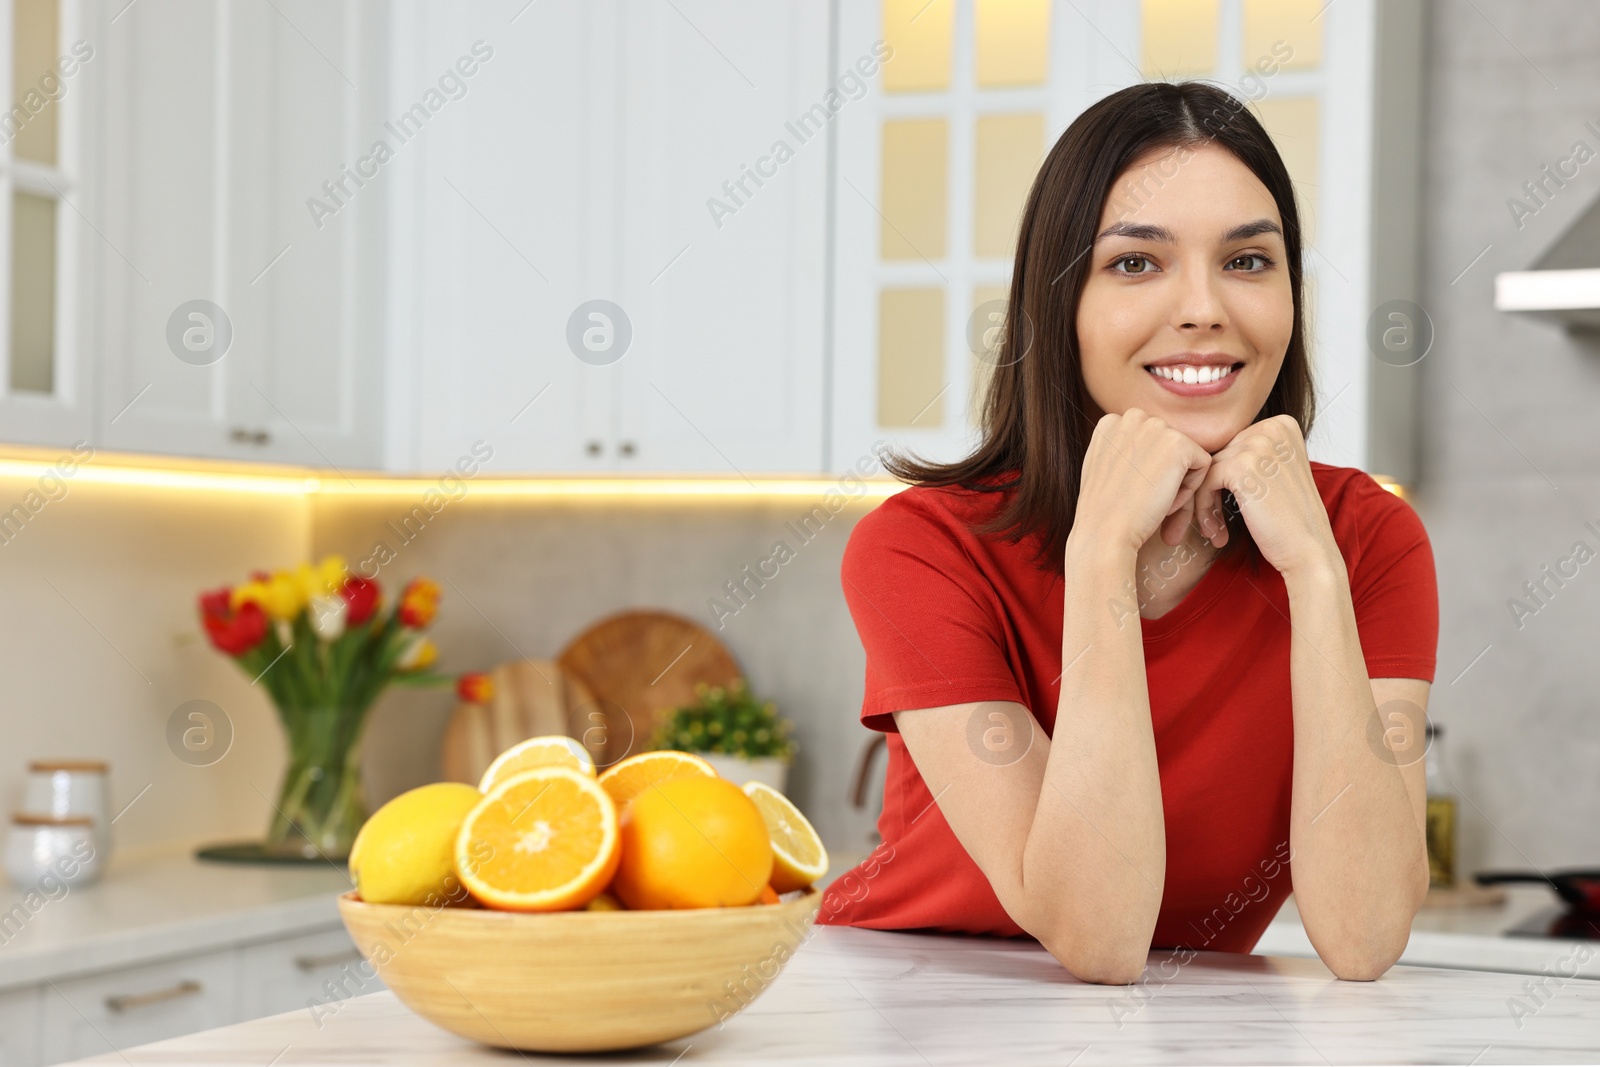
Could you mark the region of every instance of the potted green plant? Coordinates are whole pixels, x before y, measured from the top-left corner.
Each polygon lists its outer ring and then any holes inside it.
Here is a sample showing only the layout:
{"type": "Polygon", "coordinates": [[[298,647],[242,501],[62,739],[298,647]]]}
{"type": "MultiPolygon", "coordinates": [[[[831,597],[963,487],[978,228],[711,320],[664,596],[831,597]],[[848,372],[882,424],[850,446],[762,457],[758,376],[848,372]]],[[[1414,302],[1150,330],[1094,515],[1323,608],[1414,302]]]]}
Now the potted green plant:
{"type": "Polygon", "coordinates": [[[760,781],[781,792],[785,786],[787,768],[798,746],[790,737],[793,724],[779,716],[774,702],[758,700],[750,691],[742,678],[729,687],[696,685],[696,703],[673,710],[658,724],[651,747],[691,752],[709,761],[721,776],[739,785],[752,780],[760,781]]]}

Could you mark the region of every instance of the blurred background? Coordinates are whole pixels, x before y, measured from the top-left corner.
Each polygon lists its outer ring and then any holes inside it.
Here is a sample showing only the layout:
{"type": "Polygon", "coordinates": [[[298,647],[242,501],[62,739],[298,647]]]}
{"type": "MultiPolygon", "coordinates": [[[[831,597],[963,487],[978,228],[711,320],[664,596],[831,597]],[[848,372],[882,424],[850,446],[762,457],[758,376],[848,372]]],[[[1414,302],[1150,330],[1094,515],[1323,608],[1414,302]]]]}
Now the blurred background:
{"type": "MultiPolygon", "coordinates": [[[[1430,716],[1446,730],[1437,772],[1456,798],[1460,870],[1600,862],[1596,631],[1600,469],[1593,414],[1600,402],[1600,7],[1584,0],[927,0],[364,2],[350,0],[0,0],[0,52],[14,104],[0,124],[0,493],[0,795],[22,810],[33,761],[102,761],[118,856],[160,855],[263,834],[289,753],[270,695],[204,638],[196,595],[334,553],[394,598],[418,575],[439,583],[435,669],[452,675],[557,659],[595,623],[634,610],[691,621],[721,646],[797,742],[785,785],[845,868],[874,846],[882,769],[858,720],[864,657],[839,590],[839,558],[854,523],[893,490],[876,458],[884,443],[954,458],[974,441],[973,402],[991,366],[1022,201],[1043,154],[1078,113],[1105,94],[1143,79],[1209,78],[1245,99],[1276,139],[1300,195],[1319,404],[1311,458],[1365,469],[1413,504],[1430,531],[1438,570],[1442,625],[1430,716]],[[204,761],[173,740],[174,714],[198,699],[229,743],[204,761]]],[[[359,755],[368,807],[437,777],[457,694],[442,688],[387,691],[373,707],[359,755]]],[[[675,664],[634,651],[644,679],[675,664]]]]}

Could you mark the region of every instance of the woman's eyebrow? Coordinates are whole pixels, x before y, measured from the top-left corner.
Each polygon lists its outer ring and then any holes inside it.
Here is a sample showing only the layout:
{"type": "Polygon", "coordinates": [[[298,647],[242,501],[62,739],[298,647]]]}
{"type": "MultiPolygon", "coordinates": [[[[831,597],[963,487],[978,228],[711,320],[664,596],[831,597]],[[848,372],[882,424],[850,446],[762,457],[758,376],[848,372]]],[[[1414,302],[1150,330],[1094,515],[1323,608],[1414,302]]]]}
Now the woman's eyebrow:
{"type": "MultiPolygon", "coordinates": [[[[1096,242],[1117,236],[1168,244],[1175,243],[1176,239],[1170,230],[1158,224],[1123,222],[1116,222],[1097,235],[1096,242]]],[[[1229,243],[1268,233],[1282,235],[1281,227],[1269,219],[1262,218],[1246,223],[1239,224],[1221,235],[1221,243],[1229,243]]]]}

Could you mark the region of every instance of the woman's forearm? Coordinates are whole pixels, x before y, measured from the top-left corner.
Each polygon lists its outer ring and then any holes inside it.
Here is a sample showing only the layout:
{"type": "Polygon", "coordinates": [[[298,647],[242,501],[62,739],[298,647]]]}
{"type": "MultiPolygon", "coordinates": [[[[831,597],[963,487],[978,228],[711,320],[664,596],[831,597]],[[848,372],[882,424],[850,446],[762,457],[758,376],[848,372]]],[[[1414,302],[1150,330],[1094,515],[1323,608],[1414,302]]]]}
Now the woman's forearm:
{"type": "Polygon", "coordinates": [[[1373,979],[1390,967],[1406,946],[1413,917],[1428,886],[1424,838],[1400,767],[1368,738],[1377,710],[1358,635],[1346,569],[1336,551],[1333,559],[1299,573],[1284,574],[1291,608],[1291,668],[1294,736],[1294,764],[1290,826],[1292,883],[1299,913],[1319,956],[1342,978],[1373,979]]]}
{"type": "Polygon", "coordinates": [[[1137,601],[1129,592],[1137,555],[1127,547],[1075,530],[1066,550],[1062,676],[1044,783],[1023,856],[1024,886],[1049,886],[1049,894],[1027,895],[1040,906],[1033,927],[1048,932],[1047,947],[1082,979],[1114,983],[1133,982],[1142,973],[1161,902],[1165,868],[1164,822],[1137,601]]]}

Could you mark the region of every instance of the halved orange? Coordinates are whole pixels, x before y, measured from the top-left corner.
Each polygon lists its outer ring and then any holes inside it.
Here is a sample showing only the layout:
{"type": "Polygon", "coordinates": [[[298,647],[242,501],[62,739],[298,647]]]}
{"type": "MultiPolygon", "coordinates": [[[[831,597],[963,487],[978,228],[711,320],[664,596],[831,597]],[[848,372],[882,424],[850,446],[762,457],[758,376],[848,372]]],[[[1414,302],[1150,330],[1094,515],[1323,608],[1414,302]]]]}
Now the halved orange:
{"type": "Polygon", "coordinates": [[[589,752],[576,739],[563,735],[543,735],[524,740],[502,752],[490,765],[480,780],[479,791],[486,794],[494,788],[516,774],[544,766],[562,766],[595,777],[595,767],[589,752]]]}
{"type": "Polygon", "coordinates": [[[678,778],[719,777],[710,763],[698,756],[686,752],[671,750],[658,750],[640,753],[623,759],[599,774],[598,781],[611,797],[620,815],[634,798],[654,784],[678,778]]]}
{"type": "Polygon", "coordinates": [[[829,867],[829,857],[820,837],[800,810],[780,792],[761,782],[751,781],[744,784],[743,791],[754,801],[768,827],[774,858],[774,865],[770,881],[776,892],[782,893],[810,885],[825,876],[829,867]]]}
{"type": "Polygon", "coordinates": [[[618,815],[614,804],[595,779],[566,767],[548,766],[518,774],[501,783],[468,813],[455,839],[454,866],[461,883],[486,906],[507,910],[541,912],[581,908],[607,888],[620,859],[618,815]]]}

